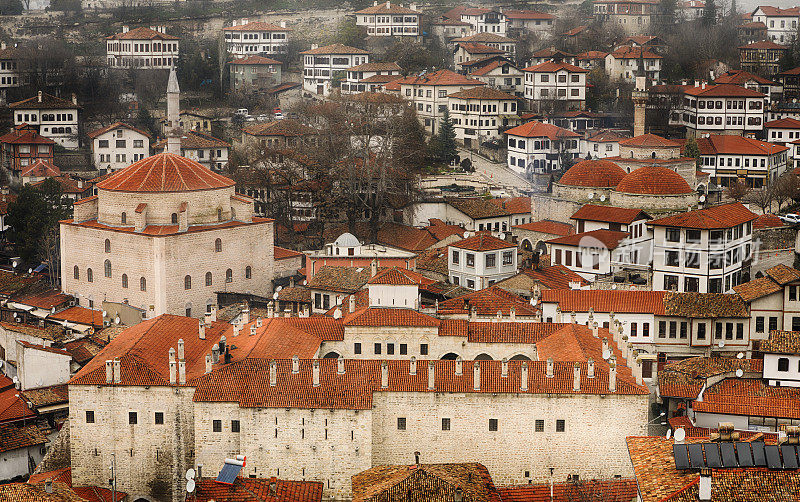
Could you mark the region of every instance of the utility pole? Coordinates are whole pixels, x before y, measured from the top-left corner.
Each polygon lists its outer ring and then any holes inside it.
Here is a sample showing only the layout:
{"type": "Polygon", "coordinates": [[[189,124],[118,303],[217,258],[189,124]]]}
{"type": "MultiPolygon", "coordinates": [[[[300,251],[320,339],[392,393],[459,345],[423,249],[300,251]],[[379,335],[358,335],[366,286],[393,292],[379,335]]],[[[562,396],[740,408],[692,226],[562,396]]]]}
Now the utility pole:
{"type": "Polygon", "coordinates": [[[111,502],[116,502],[116,476],[115,457],[115,453],[112,453],[111,466],[110,464],[111,477],[109,482],[110,486],[111,484],[112,498],[111,502]]]}

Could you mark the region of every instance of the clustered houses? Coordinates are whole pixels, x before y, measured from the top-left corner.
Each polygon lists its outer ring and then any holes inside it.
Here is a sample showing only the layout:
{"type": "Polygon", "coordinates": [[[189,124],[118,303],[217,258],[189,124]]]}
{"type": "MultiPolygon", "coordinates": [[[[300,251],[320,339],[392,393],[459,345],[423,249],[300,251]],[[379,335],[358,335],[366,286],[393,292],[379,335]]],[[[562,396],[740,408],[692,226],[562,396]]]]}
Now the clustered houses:
{"type": "Polygon", "coordinates": [[[586,100],[587,70],[565,63],[559,63],[550,61],[523,69],[525,74],[524,89],[524,95],[534,110],[541,111],[550,107],[559,109],[580,110],[584,109],[586,100]]]}
{"type": "Polygon", "coordinates": [[[227,52],[237,57],[255,55],[284,55],[287,51],[290,30],[283,21],[279,25],[263,22],[249,22],[246,18],[240,21],[234,20],[231,27],[227,27],[223,29],[225,44],[227,52]]]}
{"type": "Polygon", "coordinates": [[[719,186],[731,186],[740,180],[744,181],[748,187],[760,188],[777,179],[786,169],[789,147],[778,144],[768,143],[750,138],[730,135],[708,135],[710,136],[697,139],[697,143],[700,153],[700,169],[709,174],[711,181],[719,186]]]}
{"type": "Polygon", "coordinates": [[[605,58],[605,71],[612,79],[635,83],[636,77],[643,76],[651,83],[656,83],[660,82],[661,62],[663,58],[646,47],[623,46],[608,54],[605,58]]]}
{"type": "Polygon", "coordinates": [[[579,151],[580,135],[571,131],[549,124],[545,124],[537,121],[533,121],[504,131],[508,138],[507,148],[508,152],[508,167],[521,174],[528,175],[532,173],[547,173],[560,170],[565,158],[571,160],[578,157],[579,151]]]}
{"type": "Polygon", "coordinates": [[[150,155],[150,142],[153,138],[149,133],[121,122],[118,122],[88,133],[87,135],[91,140],[92,158],[94,166],[102,173],[113,172],[124,168],[150,155]]]}
{"type": "Polygon", "coordinates": [[[107,64],[111,68],[162,69],[175,68],[179,54],[179,37],[166,34],[165,27],[161,26],[148,28],[141,27],[130,30],[124,25],[123,32],[107,37],[106,42],[107,64]]]}
{"type": "Polygon", "coordinates": [[[367,35],[373,37],[410,37],[416,40],[420,40],[422,36],[422,13],[418,11],[413,3],[407,8],[397,5],[392,5],[390,0],[379,3],[375,0],[372,6],[355,12],[356,26],[365,27],[367,35]]]}
{"type": "Polygon", "coordinates": [[[483,82],[490,87],[512,94],[518,97],[524,97],[524,73],[511,63],[505,60],[493,60],[484,65],[477,65],[471,69],[468,75],[471,78],[479,80],[483,82]]]}
{"type": "Polygon", "coordinates": [[[27,127],[20,127],[0,137],[0,148],[2,148],[0,161],[3,169],[9,176],[10,180],[16,184],[21,181],[21,172],[41,160],[49,163],[53,163],[55,141],[40,135],[32,129],[27,127]]]}
{"type": "Polygon", "coordinates": [[[50,139],[67,149],[76,149],[79,145],[79,119],[78,114],[81,106],[77,104],[77,99],[73,93],[71,100],[67,100],[39,91],[37,96],[9,104],[12,113],[14,126],[18,127],[23,125],[34,130],[40,135],[50,139]]]}
{"type": "Polygon", "coordinates": [[[490,232],[481,232],[449,246],[448,266],[450,281],[456,285],[461,285],[469,289],[477,290],[486,288],[517,273],[517,256],[516,245],[492,236],[490,232]]]}
{"type": "Polygon", "coordinates": [[[303,87],[306,92],[322,96],[327,96],[331,93],[333,80],[340,76],[345,77],[348,69],[369,62],[369,52],[361,49],[346,46],[342,44],[335,44],[322,47],[313,44],[311,49],[301,53],[304,62],[303,77],[303,87]]]}
{"type": "Polygon", "coordinates": [[[800,120],[792,118],[785,118],[766,122],[764,125],[765,136],[770,142],[783,145],[791,144],[796,140],[800,140],[800,120]]]}
{"type": "Polygon", "coordinates": [[[471,26],[472,34],[483,33],[492,33],[503,36],[506,36],[508,28],[508,20],[504,13],[498,10],[486,8],[470,8],[461,9],[461,21],[468,23],[471,26]]]}
{"type": "Polygon", "coordinates": [[[462,141],[466,147],[479,146],[485,142],[502,139],[500,128],[514,125],[518,122],[517,97],[498,90],[481,86],[460,91],[449,94],[449,101],[450,115],[456,131],[456,138],[462,141]]]}
{"type": "Polygon", "coordinates": [[[780,65],[782,60],[790,49],[786,46],[769,41],[760,41],[739,47],[740,57],[740,66],[742,70],[754,73],[764,74],[770,79],[780,72],[780,65]]]}
{"type": "Polygon", "coordinates": [[[651,32],[651,26],[658,19],[660,3],[656,0],[600,0],[593,3],[595,19],[602,22],[607,21],[619,25],[627,34],[646,34],[651,32]]]}
{"type": "MultiPolygon", "coordinates": [[[[490,47],[501,51],[504,56],[513,59],[516,54],[517,41],[512,39],[495,33],[485,32],[475,34],[471,36],[456,38],[451,41],[456,44],[460,48],[464,44],[472,44],[480,46],[490,47]]],[[[457,51],[455,62],[462,62],[457,51]]]]}
{"type": "Polygon", "coordinates": [[[767,35],[772,42],[781,43],[787,43],[791,42],[797,38],[798,22],[800,19],[800,9],[793,7],[786,9],[769,6],[758,6],[752,14],[752,22],[757,23],[762,23],[766,28],[767,35]]]}
{"type": "Polygon", "coordinates": [[[439,129],[439,120],[449,107],[449,94],[484,85],[484,82],[461,75],[445,69],[430,73],[424,73],[406,77],[397,81],[400,88],[400,95],[412,103],[416,110],[419,118],[425,128],[433,134],[437,133],[439,129]]]}
{"type": "MultiPolygon", "coordinates": [[[[187,130],[181,136],[180,155],[193,161],[209,169],[216,171],[220,171],[227,167],[230,145],[229,143],[202,132],[187,130]]],[[[164,151],[167,146],[167,140],[163,140],[153,145],[154,153],[159,153],[164,151]]]]}
{"type": "Polygon", "coordinates": [[[382,63],[374,63],[361,64],[347,69],[347,74],[346,81],[341,83],[341,94],[349,94],[367,92],[377,92],[383,89],[386,84],[401,78],[400,72],[403,70],[396,62],[382,63]]]}
{"type": "Polygon", "coordinates": [[[757,91],[730,84],[709,85],[704,82],[698,85],[686,86],[683,90],[681,105],[670,112],[669,124],[686,127],[687,137],[699,137],[704,134],[724,134],[751,135],[763,129],[765,95],[757,91]]]}

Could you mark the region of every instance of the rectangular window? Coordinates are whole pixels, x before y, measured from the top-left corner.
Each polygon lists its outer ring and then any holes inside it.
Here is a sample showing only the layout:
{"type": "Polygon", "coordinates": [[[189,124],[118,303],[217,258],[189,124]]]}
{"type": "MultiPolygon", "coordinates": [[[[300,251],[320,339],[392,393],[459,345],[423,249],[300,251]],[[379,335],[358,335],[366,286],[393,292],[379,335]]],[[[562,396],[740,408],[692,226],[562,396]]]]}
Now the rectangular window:
{"type": "Polygon", "coordinates": [[[116,140],[116,143],[115,141],[116,148],[126,148],[126,140],[116,140]]]}
{"type": "Polygon", "coordinates": [[[381,354],[382,346],[383,345],[379,342],[375,342],[377,343],[374,343],[374,354],[379,355],[381,354]]]}
{"type": "Polygon", "coordinates": [[[513,263],[514,252],[512,251],[504,251],[502,254],[502,263],[504,266],[507,265],[512,265],[513,263]]]}
{"type": "Polygon", "coordinates": [[[442,432],[443,431],[450,431],[451,429],[451,422],[450,418],[442,418],[441,423],[442,432]]]}
{"type": "Polygon", "coordinates": [[[496,265],[496,254],[492,253],[485,255],[485,264],[486,268],[494,268],[496,265]]]}
{"type": "Polygon", "coordinates": [[[544,432],[544,425],[545,421],[542,419],[536,419],[535,422],[535,432],[544,432]]]}
{"type": "Polygon", "coordinates": [[[466,256],[466,265],[469,267],[474,267],[475,263],[475,255],[471,253],[467,253],[466,256]]]}
{"type": "Polygon", "coordinates": [[[797,299],[797,287],[795,286],[789,286],[789,301],[796,301],[797,299]]]}
{"type": "Polygon", "coordinates": [[[132,425],[136,425],[138,422],[138,416],[137,412],[129,412],[129,424],[132,425]]]}
{"type": "Polygon", "coordinates": [[[744,331],[744,327],[743,323],[737,323],[736,326],[736,339],[739,340],[743,340],[744,331]]]}
{"type": "Polygon", "coordinates": [[[661,338],[666,338],[666,328],[667,324],[666,321],[659,321],[659,330],[658,337],[661,338]]]}
{"type": "Polygon", "coordinates": [[[400,355],[407,355],[407,344],[403,343],[399,345],[399,351],[400,355]]]}
{"type": "Polygon", "coordinates": [[[454,264],[458,264],[459,262],[459,255],[460,255],[459,251],[455,250],[453,250],[452,253],[452,263],[454,264]]]}
{"type": "Polygon", "coordinates": [[[649,323],[643,323],[642,325],[643,329],[643,333],[642,336],[645,337],[649,337],[649,323]]]}
{"type": "Polygon", "coordinates": [[[675,267],[679,266],[679,251],[665,251],[665,265],[675,267]]]}
{"type": "Polygon", "coordinates": [[[706,324],[704,323],[699,323],[697,326],[697,339],[700,340],[705,340],[706,338],[706,324]]]}
{"type": "Polygon", "coordinates": [[[666,228],[665,233],[666,241],[671,242],[680,242],[680,228],[666,228]]]}
{"type": "Polygon", "coordinates": [[[420,355],[428,355],[428,344],[420,344],[420,355]]]}
{"type": "Polygon", "coordinates": [[[155,412],[154,415],[154,421],[155,425],[163,425],[164,423],[164,413],[162,412],[155,412]]]}
{"type": "Polygon", "coordinates": [[[676,338],[677,334],[677,322],[675,321],[670,321],[669,324],[669,338],[673,339],[676,338]]]}
{"type": "Polygon", "coordinates": [[[95,418],[94,411],[92,410],[86,410],[85,415],[86,419],[86,423],[95,423],[95,418]]]}
{"type": "Polygon", "coordinates": [[[231,432],[235,433],[239,433],[240,431],[240,421],[238,420],[231,420],[231,432]]]}
{"type": "Polygon", "coordinates": [[[682,340],[687,338],[688,328],[688,322],[684,321],[680,323],[680,331],[679,336],[682,340]]]}
{"type": "Polygon", "coordinates": [[[769,318],[769,329],[770,331],[777,330],[778,328],[778,318],[777,316],[773,316],[769,318]]]}
{"type": "Polygon", "coordinates": [[[361,354],[362,352],[362,350],[361,343],[357,342],[355,343],[354,344],[354,354],[361,354]]]}
{"type": "Polygon", "coordinates": [[[630,330],[630,335],[631,337],[635,337],[637,336],[638,328],[638,324],[636,323],[631,323],[630,330]]]}
{"type": "Polygon", "coordinates": [[[394,355],[395,351],[395,344],[393,343],[387,343],[387,349],[386,353],[389,355],[394,355]]]}
{"type": "Polygon", "coordinates": [[[762,333],[764,332],[765,324],[765,318],[762,316],[757,316],[755,322],[755,329],[757,333],[762,333]]]}
{"type": "Polygon", "coordinates": [[[559,420],[556,420],[556,432],[565,432],[565,420],[561,419],[557,419],[559,420]]]}
{"type": "Polygon", "coordinates": [[[498,431],[498,419],[489,418],[489,431],[494,432],[498,431]]]}
{"type": "Polygon", "coordinates": [[[728,322],[724,324],[726,329],[725,334],[725,339],[727,340],[731,340],[733,339],[733,335],[734,327],[732,322],[728,322]]]}
{"type": "Polygon", "coordinates": [[[715,325],[715,339],[722,339],[723,326],[721,322],[716,322],[715,325]]]}
{"type": "Polygon", "coordinates": [[[212,428],[213,432],[221,432],[222,430],[221,420],[213,420],[212,424],[212,428]]]}
{"type": "Polygon", "coordinates": [[[406,429],[406,418],[404,417],[398,417],[397,420],[397,429],[401,431],[405,431],[406,429]]]}

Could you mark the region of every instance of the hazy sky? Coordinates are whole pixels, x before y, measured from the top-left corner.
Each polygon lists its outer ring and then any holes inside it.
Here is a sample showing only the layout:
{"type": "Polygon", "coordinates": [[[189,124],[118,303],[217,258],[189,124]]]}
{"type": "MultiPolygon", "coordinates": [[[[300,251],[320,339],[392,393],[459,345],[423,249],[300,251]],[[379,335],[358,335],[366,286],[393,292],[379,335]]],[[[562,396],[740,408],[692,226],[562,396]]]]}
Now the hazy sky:
{"type": "MultiPolygon", "coordinates": [[[[769,5],[783,8],[792,7],[800,4],[800,1],[796,0],[770,0],[766,1],[752,0],[737,0],[738,10],[743,11],[749,11],[751,12],[760,5],[769,5]]],[[[726,6],[730,4],[730,0],[725,0],[726,6]]],[[[720,2],[716,2],[718,6],[720,2]]]]}

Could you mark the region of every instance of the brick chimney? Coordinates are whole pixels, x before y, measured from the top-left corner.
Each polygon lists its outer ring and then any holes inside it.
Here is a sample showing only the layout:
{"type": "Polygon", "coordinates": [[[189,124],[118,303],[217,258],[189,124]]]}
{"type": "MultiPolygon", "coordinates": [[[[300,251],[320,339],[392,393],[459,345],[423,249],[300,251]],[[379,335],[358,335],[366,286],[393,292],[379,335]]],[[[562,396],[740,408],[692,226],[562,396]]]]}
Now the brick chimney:
{"type": "MultiPolygon", "coordinates": [[[[319,360],[314,360],[312,366],[312,381],[313,387],[320,387],[320,373],[319,360]]],[[[294,365],[294,360],[293,363],[294,365]]]]}
{"type": "Polygon", "coordinates": [[[276,387],[277,373],[277,364],[275,360],[274,359],[270,361],[270,386],[274,387],[275,385],[276,387]]]}
{"type": "Polygon", "coordinates": [[[473,371],[473,389],[478,392],[481,388],[481,371],[479,362],[475,360],[473,371]]]}
{"type": "Polygon", "coordinates": [[[241,312],[241,324],[249,324],[250,320],[250,312],[249,308],[245,307],[241,312]]]}
{"type": "Polygon", "coordinates": [[[416,357],[412,356],[410,360],[409,369],[410,375],[416,375],[417,371],[417,364],[416,357]]]}
{"type": "Polygon", "coordinates": [[[579,392],[581,387],[581,375],[580,364],[577,362],[575,362],[573,372],[574,372],[573,389],[574,392],[579,392]]]}
{"type": "Polygon", "coordinates": [[[381,388],[385,389],[388,388],[389,383],[389,379],[388,362],[384,360],[381,364],[381,388]]]}
{"type": "Polygon", "coordinates": [[[106,376],[106,383],[110,385],[113,381],[113,361],[111,360],[106,360],[105,362],[106,376]]]}
{"type": "Polygon", "coordinates": [[[435,366],[434,361],[428,361],[428,390],[435,390],[435,366]]]}
{"type": "Polygon", "coordinates": [[[523,361],[521,365],[521,370],[520,391],[528,391],[528,367],[527,362],[523,361]]]}

